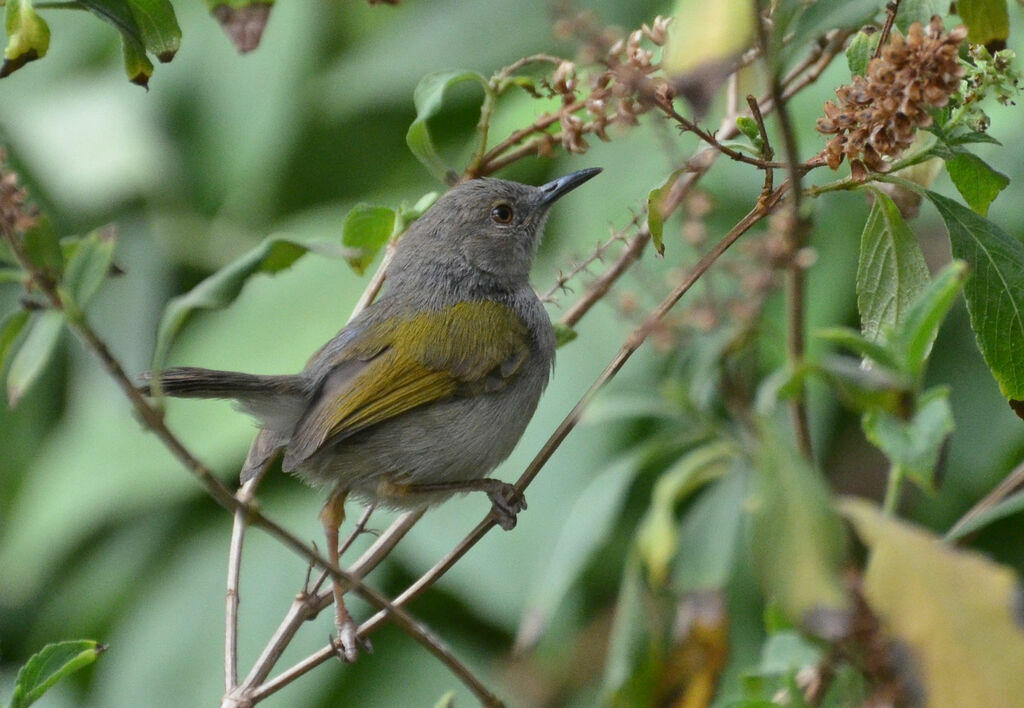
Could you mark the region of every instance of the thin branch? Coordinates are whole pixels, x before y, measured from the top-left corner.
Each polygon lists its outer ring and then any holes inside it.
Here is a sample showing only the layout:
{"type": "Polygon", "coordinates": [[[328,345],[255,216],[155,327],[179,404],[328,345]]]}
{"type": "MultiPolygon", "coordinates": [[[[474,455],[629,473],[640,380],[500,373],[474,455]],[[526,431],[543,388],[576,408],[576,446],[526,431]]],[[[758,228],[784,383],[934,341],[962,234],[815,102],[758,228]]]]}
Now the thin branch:
{"type": "MultiPolygon", "coordinates": [[[[793,189],[788,201],[789,213],[786,226],[790,257],[786,272],[787,352],[790,367],[796,369],[804,359],[805,311],[805,288],[804,267],[798,256],[806,241],[810,228],[809,218],[803,213],[801,178],[810,163],[800,165],[795,133],[780,77],[773,69],[770,43],[761,12],[761,0],[753,0],[752,7],[759,44],[763,49],[766,69],[769,73],[770,91],[781,135],[786,169],[793,189]]],[[[789,399],[791,416],[798,448],[807,459],[812,459],[813,453],[805,390],[802,383],[795,394],[789,399]]]]}
{"type": "Polygon", "coordinates": [[[871,58],[876,58],[880,56],[883,49],[888,40],[890,34],[899,8],[900,0],[892,0],[886,4],[886,18],[879,36],[878,42],[871,58]]]}
{"type": "Polygon", "coordinates": [[[972,506],[951,528],[946,534],[953,537],[964,526],[1011,495],[1024,487],[1024,462],[1021,462],[990,492],[972,506]]]}

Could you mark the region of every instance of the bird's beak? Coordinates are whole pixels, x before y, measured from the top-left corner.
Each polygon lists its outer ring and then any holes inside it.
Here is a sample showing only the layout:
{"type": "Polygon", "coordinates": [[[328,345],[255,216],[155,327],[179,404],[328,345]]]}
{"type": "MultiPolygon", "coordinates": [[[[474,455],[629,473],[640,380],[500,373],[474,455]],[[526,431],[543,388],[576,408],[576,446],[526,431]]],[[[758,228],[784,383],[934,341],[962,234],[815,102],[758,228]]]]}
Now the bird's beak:
{"type": "Polygon", "coordinates": [[[542,204],[549,205],[564,195],[595,176],[602,171],[602,168],[588,168],[565,175],[539,187],[543,194],[542,204]]]}

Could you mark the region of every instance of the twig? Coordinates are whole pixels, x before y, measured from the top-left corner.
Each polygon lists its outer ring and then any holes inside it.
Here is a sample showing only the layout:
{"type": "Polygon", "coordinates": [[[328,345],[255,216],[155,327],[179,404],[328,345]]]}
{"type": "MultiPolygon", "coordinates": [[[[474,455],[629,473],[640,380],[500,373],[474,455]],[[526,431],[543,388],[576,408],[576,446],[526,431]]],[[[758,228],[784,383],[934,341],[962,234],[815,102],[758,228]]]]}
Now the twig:
{"type": "MultiPolygon", "coordinates": [[[[762,18],[760,0],[753,0],[752,6],[759,43],[762,47],[769,73],[770,91],[781,134],[786,169],[793,189],[788,201],[789,215],[786,224],[790,256],[786,271],[787,345],[787,357],[793,370],[799,366],[804,356],[805,302],[805,289],[804,267],[798,256],[805,243],[810,227],[809,218],[803,213],[801,178],[809,163],[800,165],[794,128],[789,113],[780,77],[772,68],[769,38],[762,18]]],[[[813,451],[804,388],[802,384],[789,400],[791,416],[798,448],[807,459],[812,459],[813,451]]]]}
{"type": "Polygon", "coordinates": [[[588,271],[589,267],[597,261],[603,261],[611,246],[619,242],[628,242],[625,233],[630,229],[638,227],[641,221],[647,213],[644,209],[634,214],[629,223],[617,230],[613,230],[608,239],[596,247],[586,258],[575,264],[565,273],[559,272],[555,282],[540,298],[542,302],[554,302],[557,291],[566,291],[571,280],[582,273],[588,271]]]}
{"type": "Polygon", "coordinates": [[[955,536],[960,529],[983,513],[1014,493],[1024,487],[1024,462],[1021,462],[990,492],[977,502],[962,516],[956,522],[947,533],[948,536],[955,536]]]}
{"type": "Polygon", "coordinates": [[[891,0],[886,6],[886,18],[879,36],[878,42],[873,53],[872,58],[876,58],[880,56],[883,49],[889,38],[899,6],[901,0],[891,0]]]}
{"type": "Polygon", "coordinates": [[[571,328],[601,299],[606,295],[612,286],[640,256],[651,239],[651,234],[648,227],[641,227],[613,264],[603,272],[601,276],[589,283],[584,293],[560,319],[560,323],[571,328]]]}
{"type": "MultiPolygon", "coordinates": [[[[770,143],[762,114],[757,99],[749,93],[746,98],[750,110],[751,116],[757,125],[762,145],[762,157],[767,160],[771,160],[774,156],[774,151],[770,143]]],[[[774,169],[766,169],[761,199],[767,198],[773,190],[774,184],[774,169]]]]}

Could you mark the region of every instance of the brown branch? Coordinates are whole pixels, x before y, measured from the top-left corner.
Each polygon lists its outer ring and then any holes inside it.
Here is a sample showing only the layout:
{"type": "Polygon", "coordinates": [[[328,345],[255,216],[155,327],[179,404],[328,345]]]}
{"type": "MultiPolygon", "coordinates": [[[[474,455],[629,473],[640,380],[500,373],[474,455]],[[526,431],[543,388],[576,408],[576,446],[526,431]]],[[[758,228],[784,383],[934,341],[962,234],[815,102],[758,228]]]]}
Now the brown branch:
{"type": "Polygon", "coordinates": [[[899,8],[900,0],[892,0],[886,4],[886,18],[879,36],[878,42],[871,58],[876,58],[880,56],[884,46],[887,42],[893,26],[899,8]]]}
{"type": "MultiPolygon", "coordinates": [[[[965,513],[960,517],[947,533],[947,535],[954,535],[967,524],[1003,500],[1024,487],[1024,462],[1021,462],[991,491],[975,504],[965,513]]],[[[958,539],[958,543],[963,539],[958,539]]]]}
{"type": "MultiPolygon", "coordinates": [[[[789,213],[785,225],[790,256],[786,272],[786,296],[787,322],[786,349],[790,367],[795,370],[802,362],[804,357],[805,313],[805,288],[804,267],[799,257],[810,230],[810,220],[803,212],[801,177],[811,163],[801,165],[798,154],[795,132],[784,94],[781,78],[772,69],[769,38],[761,13],[761,0],[753,0],[752,6],[759,43],[763,50],[766,67],[770,73],[770,91],[781,135],[786,169],[793,189],[788,201],[789,213]]],[[[812,459],[813,452],[804,385],[800,384],[798,389],[790,399],[790,412],[798,448],[807,459],[812,459]]]]}

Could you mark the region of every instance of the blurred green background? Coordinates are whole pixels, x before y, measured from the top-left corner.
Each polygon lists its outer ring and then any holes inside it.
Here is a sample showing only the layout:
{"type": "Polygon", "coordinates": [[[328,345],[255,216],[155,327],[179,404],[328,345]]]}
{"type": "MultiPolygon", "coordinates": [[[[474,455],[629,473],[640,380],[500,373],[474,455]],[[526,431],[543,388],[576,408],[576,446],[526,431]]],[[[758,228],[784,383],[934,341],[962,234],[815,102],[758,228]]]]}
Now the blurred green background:
{"type": "MultiPolygon", "coordinates": [[[[372,7],[363,2],[307,3],[285,0],[275,6],[261,47],[240,57],[199,2],[175,4],[184,39],[174,62],[158,66],[147,93],[125,80],[116,31],[81,12],[45,12],[53,33],[50,55],[0,82],[0,126],[36,195],[64,233],[84,232],[116,219],[121,276],[108,281],[90,309],[90,319],[131,372],[148,369],[159,315],[166,301],[273,233],[304,239],[337,239],[345,212],[359,201],[394,206],[442,188],[408,152],[403,135],[413,118],[412,89],[428,71],[461,68],[488,74],[524,55],[540,51],[571,55],[576,49],[552,34],[552,8],[539,0],[452,0],[372,7]]],[[[0,694],[6,695],[18,665],[47,642],[88,636],[111,646],[97,664],[47,695],[39,706],[212,705],[220,698],[224,579],[231,520],[136,422],[123,397],[89,354],[73,343],[61,349],[42,380],[13,412],[0,405],[0,694]]],[[[543,586],[550,552],[579,494],[643,429],[593,420],[572,433],[528,492],[530,505],[513,534],[492,533],[411,609],[512,705],[594,702],[600,686],[605,636],[628,540],[650,492],[651,480],[641,475],[627,491],[599,557],[569,593],[535,654],[514,659],[509,650],[526,600],[543,586]]],[[[308,255],[279,276],[253,278],[232,308],[194,318],[172,352],[171,363],[267,373],[290,373],[341,327],[366,283],[342,263],[308,255]]],[[[539,290],[620,225],[695,145],[651,117],[581,156],[523,160],[501,176],[537,183],[576,168],[604,166],[600,177],[558,204],[533,275],[539,290]]],[[[975,347],[962,303],[944,325],[928,377],[951,385],[957,428],[949,448],[943,488],[934,498],[912,497],[912,516],[943,530],[1024,455],[1024,430],[1001,398],[975,347]]],[[[389,627],[374,637],[375,651],[350,668],[331,662],[266,701],[267,706],[356,704],[362,706],[429,705],[451,688],[462,705],[474,700],[448,671],[405,635],[389,627]]],[[[616,351],[634,322],[602,303],[579,325],[580,338],[560,351],[555,376],[521,444],[496,476],[513,479],[616,351]]],[[[860,195],[835,195],[815,202],[817,262],[809,275],[810,324],[855,323],[853,276],[865,205],[860,195]]],[[[306,567],[295,556],[257,530],[247,538],[241,593],[241,667],[246,671],[302,583],[306,567]]],[[[878,495],[885,461],[864,444],[858,420],[818,394],[811,409],[819,459],[839,490],[878,495]]],[[[227,483],[232,483],[255,429],[227,403],[171,401],[167,405],[169,426],[227,483]]],[[[486,513],[487,501],[470,495],[429,513],[370,581],[395,593],[452,547],[486,513]]],[[[1018,159],[1024,123],[1011,108],[994,110],[992,134],[1008,147],[988,146],[980,154],[1015,180],[988,215],[1016,236],[1024,236],[1024,160],[1018,159]]],[[[713,239],[749,209],[760,188],[759,176],[723,160],[702,184],[716,205],[707,223],[713,239]]],[[[265,511],[304,538],[319,540],[320,495],[278,474],[260,492],[265,511]]],[[[665,260],[652,257],[619,285],[645,303],[659,299],[674,271],[696,260],[672,221],[665,260]]],[[[822,103],[849,74],[841,61],[793,105],[805,158],[825,143],[812,129],[822,103]]],[[[605,397],[607,407],[626,394],[656,395],[666,356],[647,346],[630,363],[605,397]]],[[[479,98],[469,90],[454,95],[437,126],[446,152],[464,156],[479,98]]],[[[672,10],[671,2],[584,1],[605,22],[628,30],[672,10]]],[[[975,543],[1001,560],[1024,569],[1024,525],[1015,517],[992,526],[975,543]]],[[[914,226],[934,267],[948,260],[941,223],[927,207],[914,226]]],[[[493,136],[530,122],[539,108],[525,93],[502,102],[493,136]]],[[[327,613],[303,630],[284,657],[281,668],[320,647],[331,629],[327,613]]],[[[765,348],[780,347],[782,325],[767,323],[765,348]]],[[[6,311],[21,294],[11,285],[0,290],[0,303],[6,311]]],[[[372,524],[382,529],[391,517],[381,513],[372,524]]],[[[369,609],[354,601],[357,618],[369,609]]]]}

